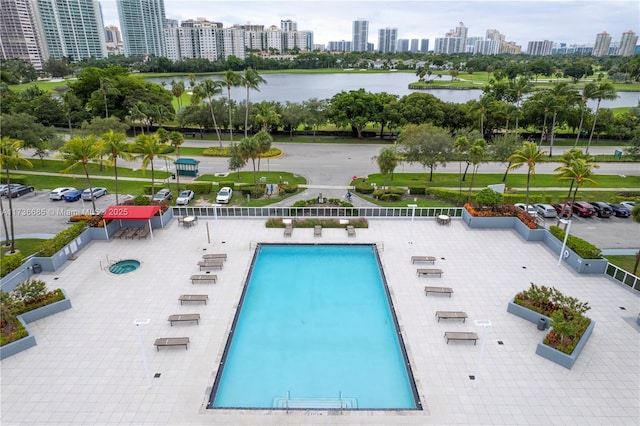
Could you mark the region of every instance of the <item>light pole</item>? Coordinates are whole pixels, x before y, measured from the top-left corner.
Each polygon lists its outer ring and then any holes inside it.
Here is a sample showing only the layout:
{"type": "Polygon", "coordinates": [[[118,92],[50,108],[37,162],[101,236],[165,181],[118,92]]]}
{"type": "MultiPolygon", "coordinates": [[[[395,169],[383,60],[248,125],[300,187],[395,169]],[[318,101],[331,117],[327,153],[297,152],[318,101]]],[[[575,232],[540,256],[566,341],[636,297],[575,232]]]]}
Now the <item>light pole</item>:
{"type": "Polygon", "coordinates": [[[214,235],[216,235],[217,237],[218,231],[218,220],[217,209],[222,205],[215,203],[217,204],[212,204],[212,206],[214,209],[214,216],[215,230],[214,235]]]}
{"type": "Polygon", "coordinates": [[[137,333],[143,359],[143,362],[145,369],[148,386],[151,389],[151,383],[149,369],[143,342],[141,331],[141,325],[146,325],[151,321],[148,319],[143,320],[141,319],[134,319],[134,323],[136,326],[137,333]]]}
{"type": "Polygon", "coordinates": [[[491,321],[486,319],[484,320],[475,320],[475,325],[484,327],[483,335],[481,339],[481,347],[479,355],[477,360],[475,373],[473,387],[476,389],[479,378],[479,372],[481,364],[483,359],[485,347],[487,333],[487,329],[491,326],[491,321]]]}
{"type": "Polygon", "coordinates": [[[411,208],[412,213],[411,220],[410,228],[409,233],[409,244],[412,244],[412,232],[413,224],[415,216],[415,210],[417,206],[417,204],[408,204],[408,207],[411,208]]]}
{"type": "Polygon", "coordinates": [[[560,222],[566,225],[565,234],[564,238],[557,265],[560,266],[562,261],[562,257],[563,257],[566,246],[566,244],[569,234],[572,221],[571,219],[560,219],[560,222]]]}

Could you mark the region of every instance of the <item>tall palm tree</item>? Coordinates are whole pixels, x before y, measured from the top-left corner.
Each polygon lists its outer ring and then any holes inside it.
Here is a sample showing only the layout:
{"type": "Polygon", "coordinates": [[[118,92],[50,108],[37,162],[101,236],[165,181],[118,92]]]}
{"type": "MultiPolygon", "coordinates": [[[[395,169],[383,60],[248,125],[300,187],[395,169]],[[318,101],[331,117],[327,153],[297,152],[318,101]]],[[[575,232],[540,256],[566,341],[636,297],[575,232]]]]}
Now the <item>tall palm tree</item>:
{"type": "MultiPolygon", "coordinates": [[[[70,165],[63,170],[62,173],[69,173],[80,166],[83,170],[86,178],[89,191],[93,193],[88,168],[89,163],[96,162],[102,162],[102,158],[104,151],[104,142],[93,135],[82,138],[78,137],[69,140],[59,149],[61,157],[70,165]]],[[[94,199],[92,196],[92,207],[94,213],[97,212],[94,199]]]]}
{"type": "Polygon", "coordinates": [[[176,98],[178,106],[178,111],[182,106],[182,100],[181,98],[185,91],[185,86],[184,82],[180,81],[172,81],[171,84],[171,91],[172,95],[176,98]]]}
{"type": "MultiPolygon", "coordinates": [[[[101,139],[104,145],[104,151],[110,164],[114,166],[115,188],[116,204],[119,204],[118,173],[117,162],[118,158],[122,158],[124,160],[129,161],[134,159],[133,155],[128,150],[129,145],[126,140],[126,134],[122,133],[116,133],[111,130],[108,132],[103,134],[101,139]]],[[[93,199],[93,192],[92,194],[92,201],[93,199]]]]}
{"type": "MultiPolygon", "coordinates": [[[[184,142],[184,137],[181,132],[173,131],[169,135],[169,144],[175,148],[176,152],[176,156],[179,161],[180,155],[179,151],[180,147],[184,142]]],[[[180,183],[179,179],[180,173],[176,169],[176,175],[177,189],[180,193],[180,183]]]]}
{"type": "MultiPolygon", "coordinates": [[[[572,207],[575,202],[579,188],[580,188],[586,184],[597,184],[591,177],[593,173],[593,169],[599,167],[585,158],[577,158],[571,161],[568,165],[557,168],[558,173],[557,178],[560,180],[570,180],[574,182],[575,186],[571,203],[572,207]]],[[[573,208],[570,213],[569,218],[573,215],[573,208]]]]}
{"type": "Polygon", "coordinates": [[[526,76],[520,76],[515,79],[509,80],[509,90],[511,91],[517,110],[515,128],[516,133],[518,133],[519,127],[519,119],[521,103],[522,98],[524,94],[529,93],[532,89],[531,84],[526,76]]]}
{"type": "Polygon", "coordinates": [[[136,136],[135,127],[135,122],[139,123],[140,127],[140,132],[143,133],[143,126],[144,122],[147,118],[147,115],[144,109],[144,105],[142,102],[138,102],[137,104],[133,106],[129,112],[129,116],[128,116],[134,131],[134,136],[136,136]]]}
{"type": "Polygon", "coordinates": [[[277,124],[280,119],[280,115],[277,111],[275,105],[266,102],[262,102],[264,103],[259,104],[257,108],[256,120],[262,123],[262,130],[268,132],[270,124],[277,124]]]}
{"type": "Polygon", "coordinates": [[[487,112],[491,107],[494,100],[493,96],[483,95],[480,99],[473,104],[472,109],[473,110],[479,111],[480,123],[480,128],[481,134],[484,138],[484,121],[487,112]]]}
{"type": "MultiPolygon", "coordinates": [[[[561,156],[559,160],[562,165],[554,170],[556,172],[560,172],[563,167],[568,167],[572,161],[581,158],[585,159],[593,168],[600,168],[595,162],[595,158],[585,153],[579,148],[572,148],[572,149],[565,151],[561,156]]],[[[569,191],[567,195],[567,201],[569,201],[571,197],[573,190],[573,186],[575,182],[572,179],[569,191]]]]}
{"type": "Polygon", "coordinates": [[[540,97],[537,101],[539,105],[543,108],[544,115],[543,122],[541,130],[541,134],[540,141],[538,145],[540,147],[542,144],[546,131],[548,114],[557,107],[555,98],[547,91],[541,93],[540,97]]]}
{"type": "Polygon", "coordinates": [[[573,104],[576,102],[578,94],[573,88],[571,88],[567,82],[554,83],[553,88],[549,89],[550,96],[554,98],[553,107],[553,116],[551,130],[549,157],[552,156],[553,147],[555,136],[555,128],[559,108],[566,108],[569,104],[573,104]]]}
{"type": "Polygon", "coordinates": [[[527,142],[529,141],[523,143],[522,147],[514,152],[509,158],[509,165],[508,170],[513,170],[521,167],[526,164],[528,168],[527,176],[526,193],[526,200],[525,204],[529,206],[529,197],[530,181],[532,174],[535,178],[535,167],[537,163],[544,162],[544,156],[547,152],[539,150],[538,146],[533,142],[527,142]]]}
{"type": "Polygon", "coordinates": [[[170,155],[164,153],[169,148],[168,144],[161,143],[157,134],[140,134],[136,139],[135,144],[136,158],[142,160],[141,169],[146,172],[147,167],[151,166],[151,175],[152,183],[151,196],[155,195],[155,178],[154,159],[163,159],[161,160],[171,159],[170,155]]]}
{"type": "Polygon", "coordinates": [[[222,141],[220,132],[214,112],[213,102],[216,95],[222,94],[222,82],[209,79],[205,79],[194,87],[192,101],[197,104],[202,100],[207,100],[209,104],[212,119],[220,147],[222,147],[222,141]]]}
{"type": "Polygon", "coordinates": [[[6,182],[8,186],[9,217],[10,219],[10,235],[7,231],[7,228],[4,209],[0,207],[1,211],[6,235],[10,236],[11,246],[10,253],[15,253],[15,236],[13,214],[11,190],[11,184],[10,167],[14,167],[18,165],[25,165],[32,168],[32,163],[28,160],[21,157],[19,152],[23,147],[23,141],[4,136],[0,140],[0,167],[4,169],[6,173],[6,182]]]}
{"type": "Polygon", "coordinates": [[[466,159],[466,167],[463,175],[461,169],[463,157],[466,157],[468,151],[471,146],[471,142],[469,140],[466,136],[460,136],[455,139],[453,145],[454,151],[460,156],[459,167],[460,165],[461,182],[465,181],[467,172],[470,165],[469,159],[466,159]]]}
{"type": "Polygon", "coordinates": [[[241,74],[243,84],[246,89],[246,101],[245,116],[244,135],[246,139],[248,132],[249,111],[250,107],[250,101],[249,103],[251,89],[259,91],[259,85],[267,82],[258,73],[258,72],[249,67],[241,74]]]}
{"type": "Polygon", "coordinates": [[[611,82],[607,81],[601,81],[597,83],[596,82],[596,86],[591,95],[594,96],[590,99],[597,99],[597,104],[596,109],[594,115],[593,123],[588,142],[585,152],[588,153],[596,127],[597,117],[601,101],[604,99],[609,100],[613,100],[618,97],[615,88],[611,82]]]}
{"type": "Polygon", "coordinates": [[[597,89],[597,84],[593,81],[586,84],[583,89],[580,101],[580,109],[581,113],[580,117],[580,121],[575,143],[573,147],[575,148],[578,144],[584,122],[585,109],[587,109],[587,102],[591,99],[595,99],[594,96],[597,89]]]}
{"type": "Polygon", "coordinates": [[[486,153],[486,143],[484,139],[476,139],[471,147],[469,148],[468,153],[469,162],[473,165],[472,176],[467,197],[467,202],[469,202],[472,189],[477,171],[481,162],[482,162],[486,153]]]}
{"type": "Polygon", "coordinates": [[[121,93],[116,87],[114,83],[111,79],[104,77],[100,77],[99,82],[99,88],[92,93],[103,98],[104,105],[105,111],[105,118],[109,118],[108,103],[108,95],[117,95],[121,93]]]}
{"type": "Polygon", "coordinates": [[[233,145],[233,130],[232,111],[231,88],[239,86],[243,84],[241,75],[234,71],[229,68],[224,74],[223,78],[223,82],[227,89],[228,114],[229,122],[230,140],[233,145]]]}
{"type": "Polygon", "coordinates": [[[257,197],[259,194],[256,192],[258,191],[255,159],[259,157],[260,153],[259,142],[253,137],[249,138],[243,138],[238,145],[238,150],[241,158],[246,162],[250,159],[252,160],[253,168],[254,191],[255,191],[254,195],[257,197]]]}

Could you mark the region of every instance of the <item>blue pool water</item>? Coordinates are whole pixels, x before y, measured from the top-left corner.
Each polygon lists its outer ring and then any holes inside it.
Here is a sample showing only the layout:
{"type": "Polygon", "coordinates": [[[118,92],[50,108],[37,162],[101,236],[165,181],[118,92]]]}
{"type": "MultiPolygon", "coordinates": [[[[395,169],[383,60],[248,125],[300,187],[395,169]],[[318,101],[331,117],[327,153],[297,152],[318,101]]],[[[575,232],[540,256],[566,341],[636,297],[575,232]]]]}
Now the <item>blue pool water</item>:
{"type": "Polygon", "coordinates": [[[116,274],[123,274],[128,273],[134,271],[140,267],[140,262],[132,259],[125,260],[119,261],[110,266],[109,269],[110,272],[116,274]]]}
{"type": "Polygon", "coordinates": [[[344,246],[326,245],[261,245],[253,264],[229,341],[213,387],[209,408],[341,408],[374,409],[418,409],[419,401],[390,305],[374,248],[369,245],[344,246]]]}

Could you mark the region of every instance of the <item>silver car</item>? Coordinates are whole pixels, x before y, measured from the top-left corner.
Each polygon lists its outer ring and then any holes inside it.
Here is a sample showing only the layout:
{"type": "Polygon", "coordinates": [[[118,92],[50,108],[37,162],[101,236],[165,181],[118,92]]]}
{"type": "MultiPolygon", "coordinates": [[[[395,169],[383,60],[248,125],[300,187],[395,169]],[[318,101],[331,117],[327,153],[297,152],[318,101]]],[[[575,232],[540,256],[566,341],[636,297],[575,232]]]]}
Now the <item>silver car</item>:
{"type": "Polygon", "coordinates": [[[557,213],[555,209],[552,205],[548,204],[540,203],[538,203],[533,205],[538,215],[545,218],[553,218],[557,217],[557,213]]]}

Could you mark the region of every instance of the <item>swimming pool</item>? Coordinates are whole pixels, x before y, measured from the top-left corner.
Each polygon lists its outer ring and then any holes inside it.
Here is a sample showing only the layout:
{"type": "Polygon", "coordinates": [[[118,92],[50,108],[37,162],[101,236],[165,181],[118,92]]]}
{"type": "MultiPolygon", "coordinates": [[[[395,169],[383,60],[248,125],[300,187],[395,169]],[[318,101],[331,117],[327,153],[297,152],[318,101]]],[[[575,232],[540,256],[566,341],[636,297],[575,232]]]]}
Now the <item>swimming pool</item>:
{"type": "Polygon", "coordinates": [[[236,408],[367,409],[371,410],[402,409],[421,409],[419,399],[377,254],[375,245],[270,245],[260,244],[257,249],[211,393],[208,408],[236,408]]]}

